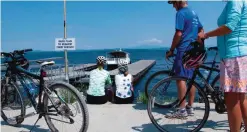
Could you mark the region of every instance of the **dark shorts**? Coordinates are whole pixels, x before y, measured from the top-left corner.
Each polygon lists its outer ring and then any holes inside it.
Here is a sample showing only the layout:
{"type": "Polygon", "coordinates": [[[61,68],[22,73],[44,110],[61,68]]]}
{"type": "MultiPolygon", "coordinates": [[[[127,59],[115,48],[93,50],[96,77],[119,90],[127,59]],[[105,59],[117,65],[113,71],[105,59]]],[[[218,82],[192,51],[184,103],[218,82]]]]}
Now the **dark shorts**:
{"type": "Polygon", "coordinates": [[[182,58],[184,53],[184,51],[178,51],[176,54],[176,56],[174,62],[173,69],[175,73],[176,76],[180,76],[185,77],[192,78],[194,70],[195,69],[185,69],[182,62],[182,58]]]}
{"type": "Polygon", "coordinates": [[[90,104],[105,104],[108,100],[107,95],[103,96],[97,96],[87,95],[87,103],[90,104]]]}
{"type": "Polygon", "coordinates": [[[134,93],[132,90],[132,96],[128,98],[120,98],[116,96],[114,96],[115,100],[115,103],[118,104],[128,104],[133,103],[134,99],[134,93]]]}
{"type": "Polygon", "coordinates": [[[108,101],[112,102],[113,94],[113,92],[112,87],[107,87],[105,90],[105,95],[103,96],[94,96],[87,94],[87,103],[90,104],[104,104],[108,101]]]}

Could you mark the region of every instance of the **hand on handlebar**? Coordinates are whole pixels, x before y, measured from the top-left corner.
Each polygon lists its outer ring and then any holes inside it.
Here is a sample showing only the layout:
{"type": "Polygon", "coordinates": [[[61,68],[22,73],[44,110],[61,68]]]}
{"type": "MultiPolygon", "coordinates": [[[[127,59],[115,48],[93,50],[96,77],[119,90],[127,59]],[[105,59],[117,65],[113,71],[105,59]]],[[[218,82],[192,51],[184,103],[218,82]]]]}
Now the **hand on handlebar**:
{"type": "Polygon", "coordinates": [[[203,33],[199,33],[198,35],[198,39],[202,40],[210,38],[206,35],[208,34],[203,33]]]}
{"type": "Polygon", "coordinates": [[[167,51],[166,54],[166,58],[168,61],[170,56],[171,57],[174,55],[172,51],[167,51]]]}

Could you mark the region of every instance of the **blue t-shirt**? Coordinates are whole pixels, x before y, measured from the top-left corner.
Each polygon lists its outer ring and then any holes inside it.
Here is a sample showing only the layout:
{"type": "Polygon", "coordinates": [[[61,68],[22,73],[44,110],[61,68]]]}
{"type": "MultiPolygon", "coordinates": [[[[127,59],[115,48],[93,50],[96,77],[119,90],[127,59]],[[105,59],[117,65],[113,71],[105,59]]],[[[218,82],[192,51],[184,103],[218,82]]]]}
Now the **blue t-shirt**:
{"type": "Polygon", "coordinates": [[[194,11],[187,7],[185,7],[181,9],[176,13],[176,30],[178,30],[182,31],[182,37],[180,42],[177,47],[177,50],[180,51],[185,51],[188,46],[191,42],[193,42],[197,40],[199,28],[201,28],[203,27],[199,20],[198,16],[197,15],[194,11]]]}

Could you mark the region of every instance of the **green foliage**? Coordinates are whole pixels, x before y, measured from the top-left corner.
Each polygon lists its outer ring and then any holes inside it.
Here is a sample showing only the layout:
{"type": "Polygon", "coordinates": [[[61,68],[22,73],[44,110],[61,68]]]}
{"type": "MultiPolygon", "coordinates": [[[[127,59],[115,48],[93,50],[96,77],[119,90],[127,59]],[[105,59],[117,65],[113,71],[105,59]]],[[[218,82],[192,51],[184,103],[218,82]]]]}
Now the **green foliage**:
{"type": "Polygon", "coordinates": [[[137,102],[140,102],[146,104],[148,103],[148,99],[145,94],[144,92],[140,92],[138,98],[137,97],[137,102]]]}

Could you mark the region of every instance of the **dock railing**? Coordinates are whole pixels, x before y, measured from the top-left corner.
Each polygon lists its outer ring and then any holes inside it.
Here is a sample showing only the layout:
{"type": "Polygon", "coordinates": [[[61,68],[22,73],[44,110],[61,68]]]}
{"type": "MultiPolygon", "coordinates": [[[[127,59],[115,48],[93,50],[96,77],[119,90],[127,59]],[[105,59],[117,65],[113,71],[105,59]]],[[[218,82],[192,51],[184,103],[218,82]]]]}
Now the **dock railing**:
{"type": "MultiPolygon", "coordinates": [[[[57,80],[61,81],[65,81],[65,65],[63,64],[56,64],[56,60],[62,60],[65,58],[63,57],[53,57],[51,58],[47,58],[34,60],[30,60],[29,59],[30,65],[28,70],[33,73],[38,74],[36,75],[40,74],[40,65],[35,62],[38,61],[55,61],[55,64],[51,66],[46,67],[45,70],[47,74],[47,77],[44,79],[47,81],[53,81],[57,80]]],[[[69,80],[73,82],[80,79],[81,78],[86,76],[85,70],[88,70],[88,68],[91,68],[85,64],[69,64],[68,72],[69,76],[69,80]]],[[[5,75],[3,74],[6,70],[6,68],[7,64],[1,64],[1,76],[5,75]]]]}

